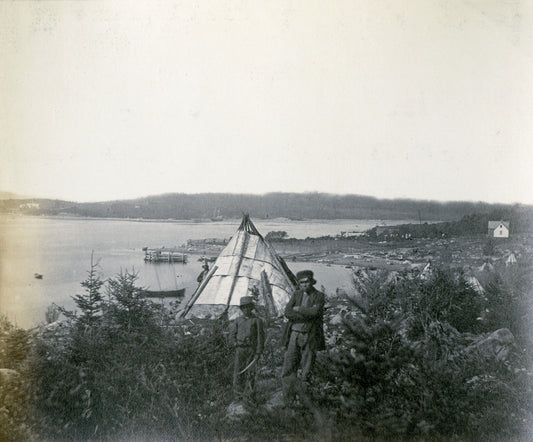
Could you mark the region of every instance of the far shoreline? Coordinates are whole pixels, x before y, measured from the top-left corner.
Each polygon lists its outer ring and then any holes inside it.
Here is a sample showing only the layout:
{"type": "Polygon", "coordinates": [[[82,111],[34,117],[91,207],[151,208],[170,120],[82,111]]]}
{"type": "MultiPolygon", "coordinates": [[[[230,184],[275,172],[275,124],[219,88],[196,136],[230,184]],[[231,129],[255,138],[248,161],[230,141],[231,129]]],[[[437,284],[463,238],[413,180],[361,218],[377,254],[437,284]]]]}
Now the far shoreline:
{"type": "MultiPolygon", "coordinates": [[[[59,220],[102,221],[123,221],[136,222],[159,223],[194,224],[237,224],[241,222],[241,218],[230,218],[218,221],[213,221],[209,219],[160,219],[138,218],[104,217],[77,216],[71,215],[38,215],[14,213],[0,213],[0,217],[13,218],[30,218],[59,220]]],[[[419,221],[412,219],[386,219],[364,218],[346,218],[324,219],[319,218],[294,220],[289,218],[280,217],[278,218],[252,218],[256,222],[261,222],[305,224],[347,222],[353,221],[354,223],[361,222],[369,222],[374,221],[378,225],[384,225],[391,226],[410,223],[418,223],[419,221]]],[[[424,221],[428,224],[433,224],[443,222],[440,220],[424,221]]]]}

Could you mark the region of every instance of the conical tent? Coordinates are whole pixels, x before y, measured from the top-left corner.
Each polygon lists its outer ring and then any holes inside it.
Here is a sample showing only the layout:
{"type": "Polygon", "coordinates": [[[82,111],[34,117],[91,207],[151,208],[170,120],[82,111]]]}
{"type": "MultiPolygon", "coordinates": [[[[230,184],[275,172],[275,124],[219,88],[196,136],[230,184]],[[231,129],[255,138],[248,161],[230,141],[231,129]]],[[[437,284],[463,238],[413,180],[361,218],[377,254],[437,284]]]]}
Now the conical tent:
{"type": "Polygon", "coordinates": [[[487,262],[486,262],[478,269],[482,272],[492,272],[494,271],[494,267],[491,263],[487,262]]]}
{"type": "Polygon", "coordinates": [[[486,292],[485,291],[478,279],[474,276],[467,276],[466,279],[467,281],[471,287],[473,289],[479,294],[483,294],[486,292]]]}
{"type": "Polygon", "coordinates": [[[510,253],[510,254],[507,258],[505,262],[505,263],[507,266],[516,264],[517,262],[516,255],[515,257],[514,253],[510,253]]]}
{"type": "Polygon", "coordinates": [[[181,313],[180,317],[216,317],[227,311],[230,319],[238,315],[240,298],[244,296],[254,296],[258,305],[262,306],[270,316],[281,316],[290,297],[295,288],[295,278],[283,260],[257,230],[248,215],[244,215],[238,230],[218,257],[210,271],[190,299],[181,313]]]}
{"type": "Polygon", "coordinates": [[[425,280],[429,279],[433,271],[433,267],[430,261],[429,261],[423,269],[420,275],[420,279],[425,280]]]}

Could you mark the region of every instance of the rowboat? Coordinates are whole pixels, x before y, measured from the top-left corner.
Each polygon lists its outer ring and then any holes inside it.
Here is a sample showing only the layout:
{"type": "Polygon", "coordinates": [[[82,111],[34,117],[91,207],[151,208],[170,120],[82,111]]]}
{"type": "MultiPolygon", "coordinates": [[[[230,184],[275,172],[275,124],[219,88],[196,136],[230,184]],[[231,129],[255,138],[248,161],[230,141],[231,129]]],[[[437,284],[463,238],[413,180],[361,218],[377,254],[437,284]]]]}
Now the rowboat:
{"type": "Polygon", "coordinates": [[[166,297],[179,298],[184,296],[185,294],[185,288],[181,288],[183,289],[173,290],[161,290],[157,291],[151,290],[144,290],[141,292],[145,297],[150,298],[162,298],[166,297]]]}

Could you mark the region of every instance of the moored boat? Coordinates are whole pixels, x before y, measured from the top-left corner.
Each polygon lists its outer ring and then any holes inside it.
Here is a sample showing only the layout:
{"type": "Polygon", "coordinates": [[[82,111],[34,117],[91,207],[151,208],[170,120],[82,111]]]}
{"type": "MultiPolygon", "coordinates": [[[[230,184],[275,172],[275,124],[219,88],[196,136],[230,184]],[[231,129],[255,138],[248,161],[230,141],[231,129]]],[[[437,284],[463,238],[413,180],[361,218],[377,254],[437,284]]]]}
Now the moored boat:
{"type": "Polygon", "coordinates": [[[162,298],[166,297],[179,298],[184,296],[185,294],[185,288],[181,288],[183,289],[173,290],[161,290],[157,291],[151,290],[144,290],[141,292],[145,297],[152,298],[162,298]]]}

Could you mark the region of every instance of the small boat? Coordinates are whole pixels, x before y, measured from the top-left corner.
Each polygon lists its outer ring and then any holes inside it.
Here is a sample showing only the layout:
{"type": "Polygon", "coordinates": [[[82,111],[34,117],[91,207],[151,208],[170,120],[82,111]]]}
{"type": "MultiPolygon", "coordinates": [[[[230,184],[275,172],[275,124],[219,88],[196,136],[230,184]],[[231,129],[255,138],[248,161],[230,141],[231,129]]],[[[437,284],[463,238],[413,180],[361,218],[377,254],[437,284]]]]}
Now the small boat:
{"type": "Polygon", "coordinates": [[[150,298],[162,298],[166,297],[177,298],[184,297],[185,293],[185,288],[181,288],[183,289],[175,290],[161,290],[157,291],[151,290],[144,290],[141,292],[145,297],[150,298]]]}
{"type": "Polygon", "coordinates": [[[38,273],[34,273],[34,278],[37,279],[43,279],[43,275],[38,273]]]}

